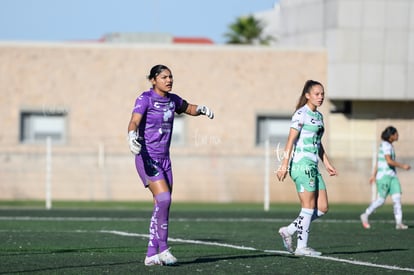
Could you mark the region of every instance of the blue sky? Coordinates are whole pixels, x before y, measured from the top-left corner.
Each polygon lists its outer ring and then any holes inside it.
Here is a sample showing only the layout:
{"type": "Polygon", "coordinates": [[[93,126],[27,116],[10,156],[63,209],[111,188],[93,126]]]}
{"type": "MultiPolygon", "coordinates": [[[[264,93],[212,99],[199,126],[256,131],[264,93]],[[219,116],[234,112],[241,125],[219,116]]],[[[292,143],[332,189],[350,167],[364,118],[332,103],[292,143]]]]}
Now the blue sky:
{"type": "Polygon", "coordinates": [[[207,37],[220,44],[225,42],[224,33],[228,31],[228,25],[235,21],[237,17],[255,12],[271,9],[277,0],[137,0],[0,0],[0,41],[62,41],[85,40],[97,40],[107,33],[114,32],[157,32],[166,33],[181,37],[207,37]]]}

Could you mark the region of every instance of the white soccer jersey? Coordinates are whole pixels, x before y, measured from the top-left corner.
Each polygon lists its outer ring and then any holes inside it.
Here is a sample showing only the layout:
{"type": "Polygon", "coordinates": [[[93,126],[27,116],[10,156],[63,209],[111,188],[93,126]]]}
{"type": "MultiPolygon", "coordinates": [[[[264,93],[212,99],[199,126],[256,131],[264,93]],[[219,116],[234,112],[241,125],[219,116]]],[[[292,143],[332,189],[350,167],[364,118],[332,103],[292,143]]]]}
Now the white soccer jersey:
{"type": "Polygon", "coordinates": [[[324,132],[324,128],[323,115],[318,111],[313,111],[306,105],[305,105],[296,111],[292,117],[292,123],[291,127],[299,131],[299,135],[295,143],[294,153],[292,159],[293,163],[297,163],[302,161],[307,162],[312,162],[316,164],[318,163],[319,155],[319,150],[321,146],[321,139],[324,132]]]}
{"type": "Polygon", "coordinates": [[[396,170],[394,166],[389,166],[385,158],[385,155],[390,155],[392,160],[395,160],[395,153],[393,145],[387,141],[382,141],[379,148],[377,164],[377,170],[376,179],[380,179],[385,176],[396,176],[396,170]]]}

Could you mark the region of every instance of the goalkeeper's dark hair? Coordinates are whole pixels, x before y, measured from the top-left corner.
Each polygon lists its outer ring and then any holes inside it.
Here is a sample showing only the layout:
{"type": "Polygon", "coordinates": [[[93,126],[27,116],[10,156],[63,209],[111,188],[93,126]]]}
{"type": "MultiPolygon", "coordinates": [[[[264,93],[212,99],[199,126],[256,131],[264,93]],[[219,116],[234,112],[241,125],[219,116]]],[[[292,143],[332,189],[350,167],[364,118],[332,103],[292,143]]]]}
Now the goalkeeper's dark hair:
{"type": "Polygon", "coordinates": [[[396,128],[392,126],[388,126],[382,133],[381,135],[381,139],[385,141],[389,141],[390,137],[396,133],[397,133],[397,129],[396,128]]]}
{"type": "Polygon", "coordinates": [[[150,80],[155,79],[162,71],[167,70],[171,72],[171,71],[167,66],[160,64],[158,65],[156,65],[151,68],[150,73],[147,78],[150,80]]]}

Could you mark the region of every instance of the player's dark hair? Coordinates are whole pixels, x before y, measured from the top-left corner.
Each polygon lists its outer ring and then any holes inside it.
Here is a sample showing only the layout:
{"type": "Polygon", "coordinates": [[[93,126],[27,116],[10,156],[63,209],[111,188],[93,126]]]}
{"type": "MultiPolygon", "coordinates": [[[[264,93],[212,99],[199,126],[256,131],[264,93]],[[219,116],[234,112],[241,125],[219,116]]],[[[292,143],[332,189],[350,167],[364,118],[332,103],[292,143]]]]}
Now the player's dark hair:
{"type": "Polygon", "coordinates": [[[390,137],[396,133],[397,133],[397,129],[396,128],[392,126],[388,126],[382,133],[381,135],[381,139],[385,141],[389,141],[390,137]]]}
{"type": "Polygon", "coordinates": [[[162,71],[167,70],[171,72],[171,71],[167,66],[159,64],[160,65],[156,65],[151,68],[150,73],[147,78],[150,80],[155,79],[162,71]]]}
{"type": "Polygon", "coordinates": [[[305,105],[307,102],[306,94],[310,92],[313,86],[318,85],[319,85],[324,89],[323,85],[319,82],[314,80],[307,80],[303,88],[301,96],[299,98],[298,102],[296,106],[296,110],[297,110],[305,105]]]}

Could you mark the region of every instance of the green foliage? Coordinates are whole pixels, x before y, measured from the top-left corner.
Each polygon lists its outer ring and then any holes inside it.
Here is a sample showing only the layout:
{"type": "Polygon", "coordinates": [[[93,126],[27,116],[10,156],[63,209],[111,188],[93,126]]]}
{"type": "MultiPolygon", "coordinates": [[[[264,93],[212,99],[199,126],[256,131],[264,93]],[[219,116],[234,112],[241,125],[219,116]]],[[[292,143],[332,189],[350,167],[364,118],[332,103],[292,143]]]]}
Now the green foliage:
{"type": "Polygon", "coordinates": [[[263,36],[263,32],[264,26],[262,22],[254,17],[255,16],[249,15],[251,16],[238,17],[234,23],[230,24],[229,29],[231,30],[224,35],[227,39],[226,44],[246,44],[253,45],[257,44],[262,45],[268,45],[275,39],[270,36],[263,36]]]}

